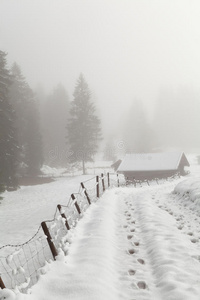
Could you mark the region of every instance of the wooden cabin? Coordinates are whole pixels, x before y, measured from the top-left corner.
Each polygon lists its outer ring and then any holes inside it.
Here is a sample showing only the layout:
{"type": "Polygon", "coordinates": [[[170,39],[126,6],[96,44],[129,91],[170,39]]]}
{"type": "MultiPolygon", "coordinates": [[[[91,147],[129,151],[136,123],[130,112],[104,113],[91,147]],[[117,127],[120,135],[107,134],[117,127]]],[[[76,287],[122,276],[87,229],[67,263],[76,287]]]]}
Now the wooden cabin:
{"type": "Polygon", "coordinates": [[[183,176],[187,174],[184,168],[190,166],[190,165],[184,153],[182,152],[164,152],[162,153],[138,153],[126,154],[124,158],[118,168],[116,172],[124,174],[125,178],[129,180],[151,180],[157,178],[165,178],[170,177],[178,173],[183,176]]]}

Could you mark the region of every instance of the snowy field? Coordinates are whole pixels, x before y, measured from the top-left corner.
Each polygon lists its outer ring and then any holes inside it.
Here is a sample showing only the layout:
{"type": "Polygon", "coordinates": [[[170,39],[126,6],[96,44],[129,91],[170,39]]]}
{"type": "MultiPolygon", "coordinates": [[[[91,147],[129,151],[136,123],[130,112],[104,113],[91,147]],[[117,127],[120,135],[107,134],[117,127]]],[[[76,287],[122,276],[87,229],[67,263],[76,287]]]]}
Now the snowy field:
{"type": "MultiPolygon", "coordinates": [[[[16,294],[6,289],[0,291],[0,299],[16,300],[63,300],[94,299],[100,300],[111,299],[144,300],[148,299],[157,300],[199,300],[200,288],[200,173],[199,166],[193,164],[189,177],[160,185],[148,186],[142,188],[124,187],[107,190],[101,199],[91,205],[77,225],[69,234],[68,240],[70,243],[67,257],[60,253],[56,262],[47,264],[37,284],[30,288],[27,295],[16,294]]],[[[24,187],[18,191],[4,193],[4,200],[1,201],[0,218],[1,233],[0,244],[23,242],[31,236],[37,229],[39,223],[45,219],[51,218],[56,206],[59,202],[66,204],[71,193],[77,190],[80,182],[86,178],[79,176],[75,178],[61,178],[52,183],[29,187],[24,187]]]]}

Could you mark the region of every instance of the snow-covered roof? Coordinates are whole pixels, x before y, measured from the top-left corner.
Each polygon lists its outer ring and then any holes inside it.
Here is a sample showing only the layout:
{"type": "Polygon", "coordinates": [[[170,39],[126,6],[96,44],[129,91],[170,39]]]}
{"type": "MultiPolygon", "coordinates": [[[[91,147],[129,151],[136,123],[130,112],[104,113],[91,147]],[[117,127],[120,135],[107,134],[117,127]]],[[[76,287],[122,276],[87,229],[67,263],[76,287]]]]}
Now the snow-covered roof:
{"type": "Polygon", "coordinates": [[[165,152],[161,153],[138,153],[126,154],[119,167],[117,171],[119,172],[128,171],[146,171],[173,170],[177,170],[181,161],[181,159],[185,159],[184,160],[185,165],[189,166],[189,164],[183,152],[165,152]]]}

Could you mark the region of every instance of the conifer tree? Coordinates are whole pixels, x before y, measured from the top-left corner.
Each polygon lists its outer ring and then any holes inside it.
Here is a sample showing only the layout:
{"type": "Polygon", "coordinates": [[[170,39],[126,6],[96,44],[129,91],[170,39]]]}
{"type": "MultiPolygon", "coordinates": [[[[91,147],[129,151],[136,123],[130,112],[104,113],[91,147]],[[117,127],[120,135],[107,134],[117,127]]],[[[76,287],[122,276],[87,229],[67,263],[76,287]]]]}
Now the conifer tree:
{"type": "Polygon", "coordinates": [[[0,182],[1,190],[4,185],[7,188],[12,188],[17,186],[16,171],[16,162],[17,144],[15,139],[16,133],[14,127],[14,112],[10,103],[9,98],[8,92],[11,81],[11,77],[9,71],[6,66],[7,63],[6,58],[6,53],[0,50],[0,182]]]}
{"type": "Polygon", "coordinates": [[[30,89],[29,108],[27,113],[28,119],[26,133],[26,161],[28,168],[27,170],[29,175],[33,175],[34,176],[39,174],[43,163],[42,137],[40,131],[40,120],[37,102],[32,91],[30,89]]]}
{"type": "Polygon", "coordinates": [[[39,173],[42,162],[42,144],[40,132],[40,121],[38,105],[35,97],[33,92],[29,86],[21,72],[20,68],[15,62],[11,68],[12,80],[12,84],[10,88],[10,97],[12,105],[14,108],[16,116],[15,124],[16,124],[18,140],[19,142],[19,153],[18,157],[19,165],[18,171],[20,175],[36,175],[39,173]]]}
{"type": "Polygon", "coordinates": [[[51,94],[47,98],[46,102],[42,107],[42,112],[43,120],[42,127],[44,147],[44,155],[45,163],[51,166],[58,167],[65,167],[68,163],[68,148],[66,142],[66,128],[69,115],[70,106],[69,99],[67,92],[62,84],[58,84],[51,94]]]}
{"type": "Polygon", "coordinates": [[[91,99],[91,94],[87,83],[84,78],[81,73],[75,87],[74,94],[73,93],[74,98],[71,104],[70,115],[69,123],[67,127],[68,131],[68,140],[71,152],[71,162],[82,162],[83,175],[86,172],[85,163],[89,161],[93,161],[93,156],[97,151],[98,147],[98,143],[101,138],[101,133],[100,122],[99,118],[95,114],[95,107],[91,99]]]}
{"type": "Polygon", "coordinates": [[[151,152],[153,148],[154,144],[154,140],[155,138],[154,133],[147,119],[143,106],[141,102],[137,100],[135,100],[129,112],[129,116],[127,117],[127,121],[124,132],[123,137],[124,142],[125,144],[126,152],[133,152],[137,153],[146,152],[151,152]]]}

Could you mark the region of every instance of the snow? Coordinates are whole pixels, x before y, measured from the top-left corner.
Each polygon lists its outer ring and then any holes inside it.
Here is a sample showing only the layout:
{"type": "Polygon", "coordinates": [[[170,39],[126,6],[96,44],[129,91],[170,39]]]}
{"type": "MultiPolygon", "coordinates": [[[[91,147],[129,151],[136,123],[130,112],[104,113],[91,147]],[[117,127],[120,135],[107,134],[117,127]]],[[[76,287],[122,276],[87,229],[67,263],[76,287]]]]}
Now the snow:
{"type": "Polygon", "coordinates": [[[165,152],[161,153],[142,153],[126,154],[119,167],[117,171],[121,172],[124,171],[142,171],[163,170],[176,170],[178,167],[181,158],[183,153],[179,152],[165,152]]]}
{"type": "MultiPolygon", "coordinates": [[[[127,187],[113,188],[106,191],[100,199],[89,207],[77,224],[68,234],[67,256],[60,250],[56,261],[46,264],[41,270],[38,282],[28,290],[28,294],[23,294],[6,289],[0,291],[0,299],[13,300],[65,300],[91,300],[119,299],[126,300],[134,299],[141,300],[199,300],[200,290],[200,229],[199,182],[200,178],[191,174],[187,179],[180,179],[160,185],[148,186],[141,188],[127,187]]],[[[33,227],[38,223],[37,206],[43,198],[50,197],[51,193],[58,193],[54,205],[65,199],[62,194],[76,185],[84,178],[78,177],[71,181],[66,177],[49,184],[24,188],[26,196],[32,201],[31,192],[36,193],[35,204],[31,210],[33,227]]],[[[10,209],[16,203],[15,214],[25,210],[25,206],[17,205],[22,195],[17,191],[4,194],[5,198],[2,202],[1,206],[5,212],[7,205],[10,209]]],[[[7,229],[10,233],[11,241],[11,231],[17,233],[17,223],[7,223],[7,229]]],[[[51,202],[45,201],[44,207],[48,207],[48,210],[43,209],[43,214],[53,217],[49,209],[51,202]]],[[[199,174],[199,168],[194,165],[195,175],[199,174]]],[[[30,202],[23,200],[25,205],[30,205],[30,202]]],[[[32,232],[29,227],[27,234],[32,232]]],[[[12,255],[7,260],[12,261],[12,255]]],[[[2,228],[2,218],[0,224],[2,228]]]]}
{"type": "MultiPolygon", "coordinates": [[[[191,178],[189,179],[184,180],[176,186],[174,191],[182,196],[186,200],[184,201],[190,202],[190,201],[194,202],[193,208],[194,206],[195,208],[200,210],[200,189],[199,178],[191,178]]],[[[190,205],[192,204],[191,202],[190,205]]]]}
{"type": "Polygon", "coordinates": [[[86,176],[64,177],[51,183],[32,186],[22,186],[19,190],[11,192],[5,192],[1,195],[3,198],[0,203],[0,222],[6,230],[6,234],[0,234],[0,247],[7,244],[17,244],[22,243],[30,238],[37,230],[41,222],[52,218],[55,212],[57,204],[67,205],[71,194],[78,191],[80,182],[93,177],[91,174],[86,176]]]}

